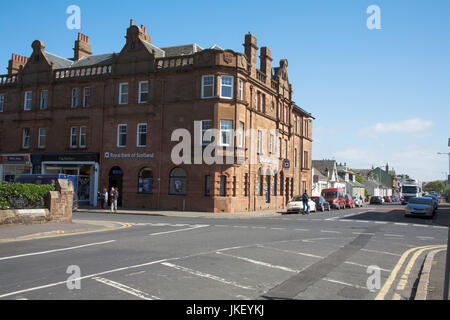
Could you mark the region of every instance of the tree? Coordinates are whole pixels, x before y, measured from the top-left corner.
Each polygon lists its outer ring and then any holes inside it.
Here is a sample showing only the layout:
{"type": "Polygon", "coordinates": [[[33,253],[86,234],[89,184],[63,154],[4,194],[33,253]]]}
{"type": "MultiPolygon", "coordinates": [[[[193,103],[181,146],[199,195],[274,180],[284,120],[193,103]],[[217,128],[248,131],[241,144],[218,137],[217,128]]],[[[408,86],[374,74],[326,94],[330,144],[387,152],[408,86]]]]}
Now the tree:
{"type": "Polygon", "coordinates": [[[442,192],[445,188],[446,190],[447,183],[443,181],[432,181],[434,182],[430,182],[424,185],[423,190],[426,192],[442,192]]]}
{"type": "Polygon", "coordinates": [[[355,177],[355,180],[360,183],[363,184],[365,183],[365,180],[363,176],[357,173],[352,169],[349,169],[350,172],[354,173],[355,177]]]}

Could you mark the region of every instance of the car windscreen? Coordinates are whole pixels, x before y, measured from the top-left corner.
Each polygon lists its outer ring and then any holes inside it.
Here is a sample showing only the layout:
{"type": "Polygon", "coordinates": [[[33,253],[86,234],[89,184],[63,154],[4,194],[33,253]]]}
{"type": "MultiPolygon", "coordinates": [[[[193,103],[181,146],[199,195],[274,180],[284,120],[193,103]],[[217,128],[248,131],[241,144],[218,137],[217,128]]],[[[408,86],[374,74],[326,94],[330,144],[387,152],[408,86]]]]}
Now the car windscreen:
{"type": "Polygon", "coordinates": [[[323,194],[324,198],[328,199],[333,198],[334,198],[338,197],[338,193],[336,192],[326,192],[323,194]]]}
{"type": "Polygon", "coordinates": [[[312,200],[316,203],[319,203],[320,202],[320,198],[318,197],[312,197],[311,200],[312,200]]]}
{"type": "Polygon", "coordinates": [[[403,186],[402,188],[402,192],[405,193],[417,193],[418,191],[418,187],[416,186],[403,186]]]}
{"type": "Polygon", "coordinates": [[[431,204],[432,200],[431,198],[413,198],[409,200],[409,203],[412,204],[431,204]]]}
{"type": "Polygon", "coordinates": [[[297,202],[302,201],[302,197],[301,196],[297,196],[295,197],[290,201],[293,202],[297,202]]]}

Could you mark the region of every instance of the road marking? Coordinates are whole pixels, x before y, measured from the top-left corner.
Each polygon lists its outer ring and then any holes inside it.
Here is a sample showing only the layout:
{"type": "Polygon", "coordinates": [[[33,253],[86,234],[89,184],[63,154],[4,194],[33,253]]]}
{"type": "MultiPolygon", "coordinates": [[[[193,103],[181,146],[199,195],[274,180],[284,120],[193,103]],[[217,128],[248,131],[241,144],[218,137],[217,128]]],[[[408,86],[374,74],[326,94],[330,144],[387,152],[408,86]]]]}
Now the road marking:
{"type": "Polygon", "coordinates": [[[274,265],[264,262],[247,258],[224,253],[219,251],[217,251],[216,254],[232,257],[241,260],[251,263],[275,269],[277,269],[289,272],[298,273],[299,271],[300,270],[296,270],[286,267],[282,266],[274,265]]]}
{"type": "Polygon", "coordinates": [[[370,233],[358,232],[354,232],[351,234],[360,235],[375,235],[375,233],[370,233]]]}
{"type": "Polygon", "coordinates": [[[252,229],[265,229],[268,227],[254,227],[256,226],[252,227],[252,229]]]}
{"type": "Polygon", "coordinates": [[[302,231],[307,232],[309,231],[309,229],[305,229],[297,228],[294,230],[298,231],[302,231]]]}
{"type": "Polygon", "coordinates": [[[396,225],[408,226],[408,224],[406,223],[393,223],[396,225]]]}
{"type": "Polygon", "coordinates": [[[430,278],[430,274],[433,261],[434,263],[434,258],[437,253],[446,250],[446,248],[440,248],[442,249],[438,249],[434,250],[428,254],[424,263],[423,268],[421,272],[420,279],[416,293],[414,300],[427,300],[429,282],[430,278]]]}
{"type": "Polygon", "coordinates": [[[401,256],[400,254],[392,253],[384,251],[380,251],[368,249],[363,248],[363,249],[360,250],[363,251],[370,252],[374,253],[383,254],[389,255],[396,256],[400,257],[401,256]]]}
{"type": "Polygon", "coordinates": [[[404,237],[404,235],[392,234],[384,234],[384,236],[389,237],[404,237]]]}
{"type": "Polygon", "coordinates": [[[432,240],[436,238],[433,237],[419,236],[416,238],[423,240],[432,240]]]}
{"type": "Polygon", "coordinates": [[[117,282],[107,279],[98,277],[94,277],[93,280],[94,280],[107,285],[115,288],[119,290],[130,294],[145,300],[160,300],[160,298],[150,295],[149,294],[117,282]]]}
{"type": "Polygon", "coordinates": [[[429,227],[429,225],[415,224],[413,224],[413,226],[420,227],[429,227]]]}
{"type": "Polygon", "coordinates": [[[399,291],[403,291],[406,286],[411,271],[414,265],[420,254],[422,254],[424,251],[432,249],[442,248],[445,246],[436,246],[434,247],[428,248],[424,248],[416,251],[410,260],[407,266],[406,267],[404,272],[400,279],[400,280],[397,286],[397,290],[399,291]]]}
{"type": "Polygon", "coordinates": [[[342,232],[336,231],[324,230],[320,230],[320,232],[325,233],[335,233],[339,234],[342,232]]]}
{"type": "Polygon", "coordinates": [[[106,244],[111,243],[117,241],[115,240],[111,240],[103,242],[93,243],[77,246],[65,248],[51,250],[38,252],[24,254],[0,258],[0,261],[5,260],[15,259],[18,258],[30,256],[39,255],[57,252],[72,250],[88,247],[98,245],[106,244]]]}
{"type": "Polygon", "coordinates": [[[216,227],[230,227],[227,225],[213,225],[216,227]]]}
{"type": "Polygon", "coordinates": [[[241,285],[233,281],[231,281],[206,273],[188,268],[173,264],[172,263],[164,262],[162,265],[176,269],[182,271],[198,276],[209,279],[214,280],[219,282],[237,287],[244,289],[252,290],[256,291],[258,289],[248,286],[241,285]]]}
{"type": "Polygon", "coordinates": [[[235,228],[248,228],[248,226],[232,226],[235,228]]]}
{"type": "Polygon", "coordinates": [[[148,235],[153,236],[165,234],[180,232],[192,230],[202,228],[210,226],[208,225],[199,225],[189,228],[182,229],[169,231],[156,233],[150,234],[148,235]]]}
{"type": "Polygon", "coordinates": [[[342,285],[356,288],[360,289],[364,289],[368,290],[368,288],[367,287],[363,287],[356,285],[351,284],[344,282],[335,280],[328,278],[323,278],[322,280],[342,285]]]}
{"type": "Polygon", "coordinates": [[[379,221],[375,221],[376,224],[388,224],[388,222],[379,221]]]}
{"type": "Polygon", "coordinates": [[[269,229],[273,230],[285,230],[288,228],[284,228],[283,228],[274,227],[269,229]]]}
{"type": "Polygon", "coordinates": [[[422,248],[435,248],[432,246],[423,246],[425,247],[420,247],[412,248],[403,253],[403,254],[397,263],[389,277],[386,281],[376,297],[375,296],[375,300],[383,300],[390,289],[397,276],[398,273],[405,262],[410,253],[411,253],[422,248]]]}

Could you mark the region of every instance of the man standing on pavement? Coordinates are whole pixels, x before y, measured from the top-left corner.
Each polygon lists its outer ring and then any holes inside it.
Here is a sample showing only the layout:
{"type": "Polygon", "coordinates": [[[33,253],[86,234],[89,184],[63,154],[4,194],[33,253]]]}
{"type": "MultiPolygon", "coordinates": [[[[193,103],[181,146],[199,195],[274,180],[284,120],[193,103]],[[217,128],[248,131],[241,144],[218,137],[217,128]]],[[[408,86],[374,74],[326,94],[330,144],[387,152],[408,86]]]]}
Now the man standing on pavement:
{"type": "Polygon", "coordinates": [[[117,211],[117,203],[119,196],[119,194],[117,190],[116,191],[114,187],[112,187],[110,192],[111,208],[111,213],[116,213],[117,211]]]}
{"type": "Polygon", "coordinates": [[[309,214],[310,212],[309,197],[307,193],[307,191],[306,189],[303,195],[302,194],[303,210],[303,214],[309,214]],[[305,210],[306,207],[306,212],[305,210]]]}

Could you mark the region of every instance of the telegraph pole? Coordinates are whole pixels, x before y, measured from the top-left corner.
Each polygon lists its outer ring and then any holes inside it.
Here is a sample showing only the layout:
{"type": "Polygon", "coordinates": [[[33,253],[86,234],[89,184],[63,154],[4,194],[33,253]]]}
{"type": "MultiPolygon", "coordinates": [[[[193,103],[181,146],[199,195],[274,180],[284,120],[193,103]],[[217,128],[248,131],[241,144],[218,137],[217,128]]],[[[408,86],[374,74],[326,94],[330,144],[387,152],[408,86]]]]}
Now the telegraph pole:
{"type": "MultiPolygon", "coordinates": [[[[447,249],[446,266],[445,277],[444,290],[444,294],[443,296],[444,300],[449,300],[450,292],[450,241],[450,214],[449,216],[449,229],[448,236],[447,249]]],[[[450,185],[450,153],[448,153],[449,159],[449,174],[447,183],[450,185]]],[[[448,141],[448,145],[450,148],[450,137],[448,141]]],[[[446,154],[444,153],[437,153],[440,154],[446,154]]]]}

